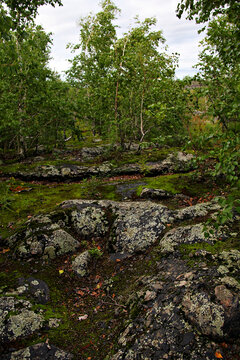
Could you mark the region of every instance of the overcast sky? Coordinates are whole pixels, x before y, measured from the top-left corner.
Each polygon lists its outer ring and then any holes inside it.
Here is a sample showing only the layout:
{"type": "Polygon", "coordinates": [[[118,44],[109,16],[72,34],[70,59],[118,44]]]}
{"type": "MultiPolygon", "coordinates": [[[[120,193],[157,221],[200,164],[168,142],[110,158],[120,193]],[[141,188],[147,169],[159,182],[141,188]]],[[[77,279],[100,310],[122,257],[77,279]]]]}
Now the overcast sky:
{"type": "MultiPolygon", "coordinates": [[[[117,23],[120,27],[121,33],[125,32],[129,29],[129,25],[133,23],[133,18],[138,14],[141,21],[147,17],[157,17],[157,23],[156,30],[162,30],[168,46],[169,46],[168,53],[176,52],[180,54],[179,67],[176,72],[177,78],[182,78],[186,75],[194,75],[197,71],[191,67],[197,63],[199,50],[198,42],[202,39],[203,34],[199,35],[197,31],[200,27],[196,25],[194,21],[185,20],[185,18],[178,19],[175,12],[177,6],[178,0],[115,0],[114,3],[122,10],[117,23]]],[[[59,7],[44,6],[39,9],[39,13],[36,22],[42,25],[46,32],[52,32],[53,36],[52,59],[50,63],[51,68],[60,73],[68,69],[69,65],[67,60],[73,56],[66,47],[69,42],[75,44],[79,42],[79,29],[78,22],[80,18],[89,14],[89,12],[95,13],[100,11],[99,0],[62,0],[63,6],[59,7]]]]}

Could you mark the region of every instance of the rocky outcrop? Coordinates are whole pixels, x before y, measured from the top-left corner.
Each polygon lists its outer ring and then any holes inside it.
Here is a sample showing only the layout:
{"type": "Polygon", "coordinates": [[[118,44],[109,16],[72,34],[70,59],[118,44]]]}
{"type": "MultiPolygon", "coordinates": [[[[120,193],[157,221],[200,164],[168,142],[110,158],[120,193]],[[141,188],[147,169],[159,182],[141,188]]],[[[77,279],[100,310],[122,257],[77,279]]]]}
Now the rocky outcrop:
{"type": "Polygon", "coordinates": [[[177,359],[212,360],[216,359],[216,353],[221,354],[217,342],[226,341],[233,338],[239,338],[240,325],[239,320],[240,312],[237,292],[229,289],[222,285],[216,285],[219,280],[217,271],[213,268],[209,268],[204,265],[195,270],[189,269],[184,261],[172,256],[163,260],[158,269],[158,276],[152,277],[144,277],[139,279],[140,290],[132,296],[128,304],[130,310],[137,307],[137,311],[123,331],[118,340],[119,350],[111,359],[115,360],[160,359],[177,359]]]}
{"type": "Polygon", "coordinates": [[[81,219],[83,215],[84,220],[78,228],[78,233],[88,236],[97,236],[107,234],[107,212],[111,216],[111,226],[108,225],[109,231],[109,252],[134,254],[142,251],[152,245],[158,239],[168,223],[174,221],[174,212],[170,210],[165,206],[159,204],[155,204],[151,202],[125,202],[125,203],[109,201],[88,201],[75,200],[71,201],[66,201],[61,204],[62,209],[73,209],[74,218],[81,219]],[[86,213],[91,214],[90,217],[85,217],[86,213]]]}
{"type": "MultiPolygon", "coordinates": [[[[108,359],[117,360],[157,359],[186,360],[215,360],[219,351],[219,346],[224,343],[234,341],[238,352],[240,348],[240,311],[239,300],[240,252],[236,250],[226,250],[218,254],[212,253],[213,245],[206,251],[206,244],[214,245],[221,240],[227,239],[227,228],[209,229],[210,236],[206,238],[205,233],[207,229],[205,223],[197,223],[207,215],[218,210],[218,204],[214,201],[178,210],[171,210],[166,206],[150,201],[137,201],[117,202],[105,200],[69,200],[61,203],[57,211],[32,218],[23,226],[22,230],[9,239],[9,244],[14,250],[14,256],[20,259],[54,260],[58,256],[73,253],[72,257],[56,260],[57,264],[61,263],[62,270],[58,274],[61,281],[67,278],[74,281],[74,316],[80,302],[84,303],[90,296],[92,312],[86,306],[77,319],[78,324],[88,319],[92,321],[109,305],[116,322],[123,315],[126,321],[122,325],[120,337],[114,339],[117,349],[115,354],[111,353],[108,359]],[[97,248],[91,249],[92,244],[100,244],[102,250],[108,253],[108,258],[104,254],[102,263],[93,260],[94,252],[97,248]],[[94,266],[114,264],[114,271],[109,271],[110,276],[106,278],[99,273],[99,267],[94,274],[94,266]],[[199,243],[199,249],[191,253],[191,263],[185,260],[185,255],[192,244],[199,243]],[[130,287],[131,291],[119,294],[121,287],[130,287]],[[133,270],[134,284],[127,284],[133,270]],[[117,285],[122,273],[126,283],[117,285]],[[191,220],[182,226],[181,221],[191,220]],[[140,277],[138,272],[142,266],[143,270],[140,277]]],[[[25,279],[20,279],[16,289],[8,293],[1,292],[0,303],[0,339],[4,345],[58,326],[61,319],[49,319],[38,304],[46,304],[50,299],[50,294],[47,284],[40,280],[30,277],[25,279]]],[[[71,355],[46,343],[4,354],[5,359],[38,359],[37,350],[41,355],[41,359],[71,359],[71,355]]]]}
{"type": "Polygon", "coordinates": [[[173,154],[169,154],[165,160],[157,162],[147,162],[144,166],[141,164],[128,164],[118,167],[116,167],[109,162],[105,162],[100,165],[86,167],[88,166],[72,165],[68,164],[64,165],[43,165],[37,166],[33,169],[28,171],[21,171],[4,173],[4,168],[3,172],[5,176],[12,176],[24,179],[43,179],[51,181],[52,180],[79,179],[88,178],[92,176],[99,176],[103,177],[119,175],[147,174],[153,176],[173,172],[178,173],[190,171],[193,167],[191,162],[193,155],[180,152],[173,154]]]}
{"type": "Polygon", "coordinates": [[[11,237],[8,241],[8,245],[14,248],[15,257],[23,259],[33,258],[54,259],[59,256],[70,253],[76,252],[81,246],[81,240],[105,238],[108,244],[108,249],[110,253],[128,254],[130,255],[142,252],[160,240],[160,248],[163,253],[172,252],[181,244],[186,243],[202,242],[206,241],[211,242],[224,237],[223,232],[219,230],[218,232],[214,231],[210,239],[206,240],[204,232],[203,225],[199,224],[193,226],[179,227],[170,231],[162,238],[163,234],[167,227],[179,221],[201,217],[218,208],[215,203],[208,203],[200,204],[179,210],[171,210],[166,206],[149,201],[123,202],[117,202],[105,200],[96,201],[90,200],[69,200],[63,202],[60,206],[60,210],[47,215],[42,215],[34,217],[27,221],[23,229],[11,237]]]}

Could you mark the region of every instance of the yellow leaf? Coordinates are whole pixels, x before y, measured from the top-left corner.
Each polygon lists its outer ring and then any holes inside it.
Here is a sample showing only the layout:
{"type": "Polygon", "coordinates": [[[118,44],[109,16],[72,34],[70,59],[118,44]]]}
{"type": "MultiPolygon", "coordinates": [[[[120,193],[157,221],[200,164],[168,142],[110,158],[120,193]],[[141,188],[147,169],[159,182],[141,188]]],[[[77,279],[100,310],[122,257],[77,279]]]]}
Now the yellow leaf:
{"type": "Polygon", "coordinates": [[[64,271],[65,270],[59,270],[59,274],[62,274],[64,271]]]}

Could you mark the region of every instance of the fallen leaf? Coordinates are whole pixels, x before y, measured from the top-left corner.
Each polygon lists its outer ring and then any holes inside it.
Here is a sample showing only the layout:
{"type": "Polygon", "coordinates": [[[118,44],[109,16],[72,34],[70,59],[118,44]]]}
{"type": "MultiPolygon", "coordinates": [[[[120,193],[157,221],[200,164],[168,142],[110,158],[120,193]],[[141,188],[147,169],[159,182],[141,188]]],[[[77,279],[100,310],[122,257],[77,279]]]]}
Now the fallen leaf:
{"type": "Polygon", "coordinates": [[[121,260],[120,259],[116,259],[116,262],[120,262],[121,260]]]}
{"type": "Polygon", "coordinates": [[[97,283],[96,289],[100,289],[101,288],[103,283],[101,281],[98,285],[97,283]]]}
{"type": "Polygon", "coordinates": [[[4,249],[0,252],[0,253],[4,254],[10,251],[10,249],[8,248],[4,249]]]}
{"type": "Polygon", "coordinates": [[[80,290],[76,292],[78,295],[83,296],[86,294],[82,291],[80,290]]]}
{"type": "Polygon", "coordinates": [[[223,358],[220,352],[218,351],[215,352],[215,357],[221,359],[223,358]]]}
{"type": "Polygon", "coordinates": [[[61,269],[60,268],[59,273],[60,275],[65,271],[61,269]]]}

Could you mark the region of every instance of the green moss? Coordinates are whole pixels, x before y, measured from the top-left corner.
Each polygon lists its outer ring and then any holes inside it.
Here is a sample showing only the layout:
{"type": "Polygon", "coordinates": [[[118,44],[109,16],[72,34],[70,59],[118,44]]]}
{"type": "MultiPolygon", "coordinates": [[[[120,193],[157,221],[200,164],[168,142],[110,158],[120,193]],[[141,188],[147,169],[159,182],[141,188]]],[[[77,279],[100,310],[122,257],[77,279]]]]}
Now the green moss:
{"type": "MultiPolygon", "coordinates": [[[[147,177],[142,179],[146,184],[144,187],[156,189],[162,189],[168,192],[173,194],[182,193],[189,196],[203,196],[210,191],[214,194],[212,187],[212,183],[205,182],[203,183],[199,181],[195,176],[195,172],[191,172],[186,174],[181,174],[163,175],[155,177],[147,177]]],[[[141,193],[143,186],[139,186],[137,190],[138,197],[141,193]]],[[[220,189],[215,189],[215,193],[218,194],[220,191],[220,189]]]]}
{"type": "Polygon", "coordinates": [[[155,162],[164,160],[168,155],[168,154],[179,151],[179,148],[163,148],[159,149],[157,148],[154,148],[150,149],[143,149],[139,151],[124,151],[118,150],[110,152],[105,155],[104,160],[112,161],[110,162],[117,167],[117,166],[121,166],[127,164],[133,163],[137,163],[144,166],[145,163],[150,162],[155,162]]]}
{"type": "Polygon", "coordinates": [[[210,244],[206,242],[191,244],[184,244],[180,245],[180,250],[186,260],[189,256],[189,254],[193,254],[198,250],[204,250],[211,253],[212,255],[216,254],[233,249],[235,249],[240,250],[240,241],[239,232],[240,224],[238,223],[233,226],[232,231],[234,234],[236,230],[236,236],[231,236],[225,240],[223,241],[218,241],[213,244],[210,244]]]}
{"type": "Polygon", "coordinates": [[[92,179],[85,181],[84,180],[78,183],[62,184],[49,183],[49,184],[26,183],[13,179],[6,182],[8,189],[6,195],[6,188],[0,187],[0,191],[2,190],[0,199],[5,199],[4,202],[7,206],[2,206],[0,216],[1,227],[0,232],[2,237],[4,238],[8,236],[20,227],[23,222],[27,220],[29,216],[33,216],[39,213],[47,213],[54,210],[58,204],[65,200],[72,199],[99,199],[120,200],[120,195],[115,192],[115,186],[107,184],[108,185],[101,184],[101,180],[92,179]],[[19,193],[9,190],[11,188],[15,188],[20,185],[22,188],[31,189],[30,191],[23,191],[19,193]]]}

